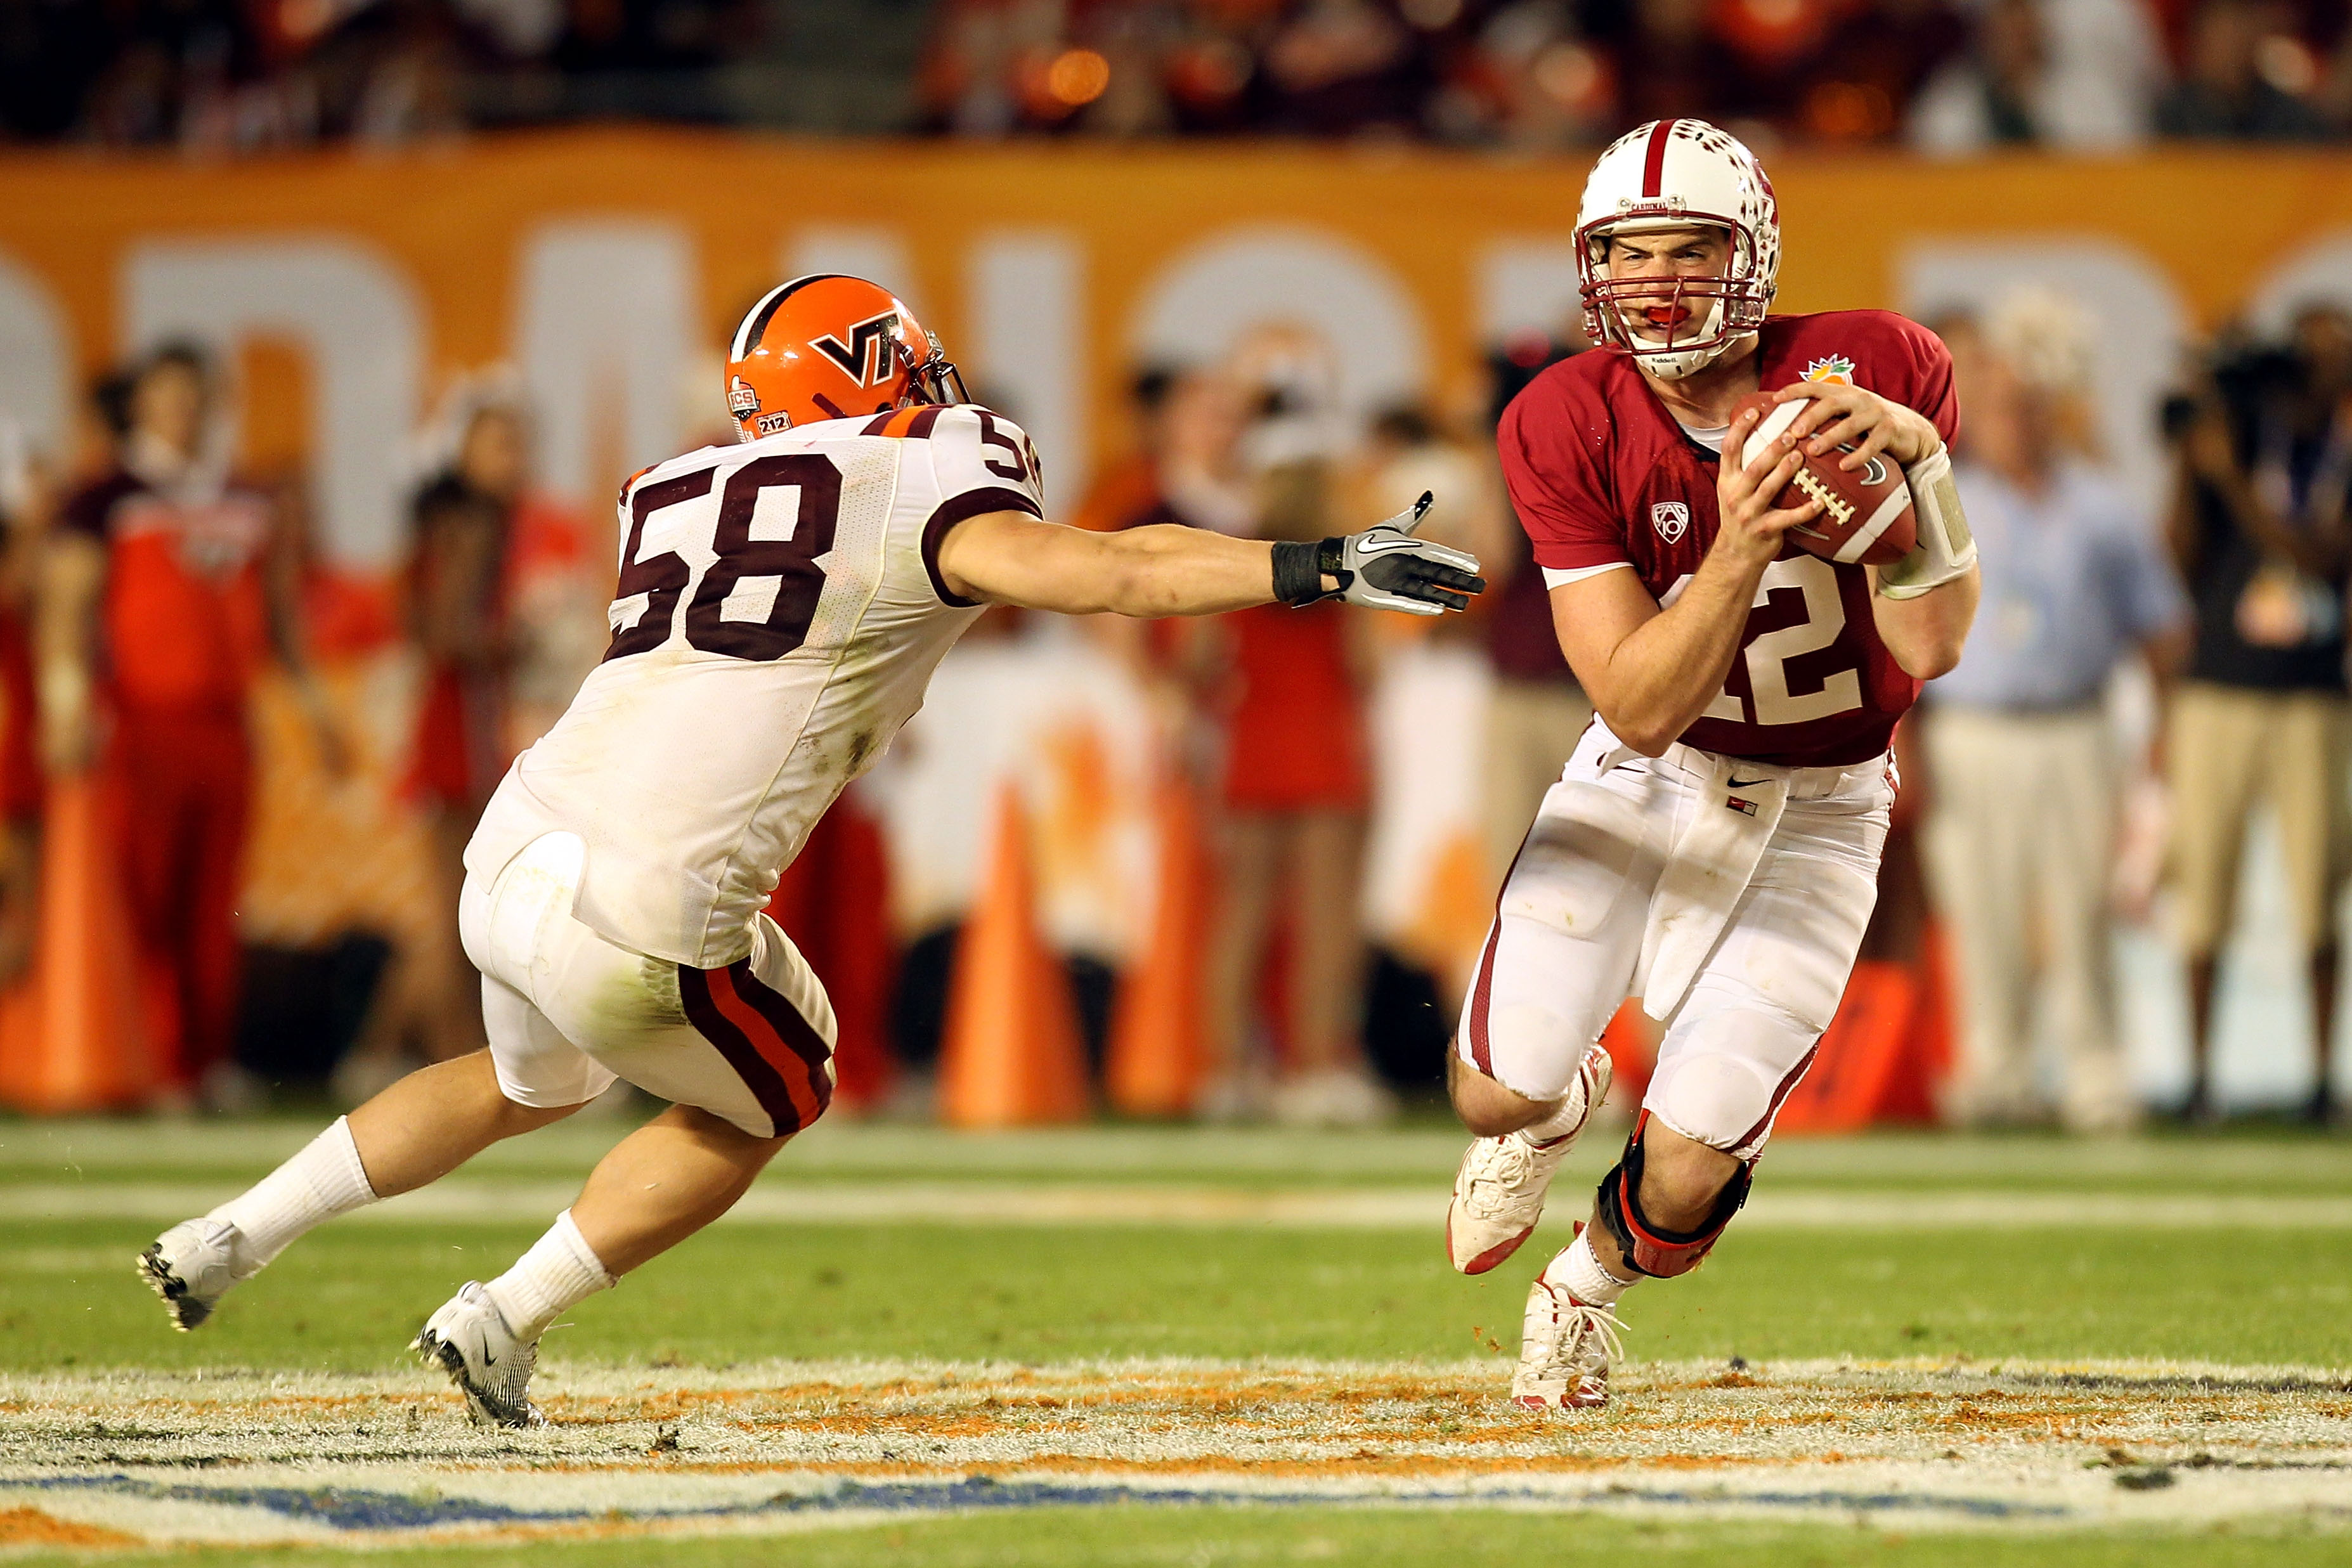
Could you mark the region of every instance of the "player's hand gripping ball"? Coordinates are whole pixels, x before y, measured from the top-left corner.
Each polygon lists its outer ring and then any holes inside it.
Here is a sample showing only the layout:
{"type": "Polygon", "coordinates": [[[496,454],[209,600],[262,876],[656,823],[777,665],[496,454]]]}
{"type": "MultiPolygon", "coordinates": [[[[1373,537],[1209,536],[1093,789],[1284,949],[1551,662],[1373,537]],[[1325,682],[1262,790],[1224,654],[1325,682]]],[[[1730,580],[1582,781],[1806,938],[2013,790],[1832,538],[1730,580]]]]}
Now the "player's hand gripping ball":
{"type": "MultiPolygon", "coordinates": [[[[1916,544],[1913,501],[1902,468],[1883,453],[1874,455],[1860,469],[1847,470],[1839,465],[1854,448],[1850,443],[1819,457],[1805,455],[1787,486],[1771,503],[1775,508],[1793,508],[1818,499],[1822,508],[1811,521],[1790,528],[1787,537],[1808,552],[1835,562],[1887,565],[1903,559],[1916,544]]],[[[1734,413],[1734,421],[1752,407],[1763,413],[1738,455],[1743,465],[1753,462],[1798,419],[1810,398],[1775,402],[1773,392],[1760,392],[1743,399],[1734,413]]]]}

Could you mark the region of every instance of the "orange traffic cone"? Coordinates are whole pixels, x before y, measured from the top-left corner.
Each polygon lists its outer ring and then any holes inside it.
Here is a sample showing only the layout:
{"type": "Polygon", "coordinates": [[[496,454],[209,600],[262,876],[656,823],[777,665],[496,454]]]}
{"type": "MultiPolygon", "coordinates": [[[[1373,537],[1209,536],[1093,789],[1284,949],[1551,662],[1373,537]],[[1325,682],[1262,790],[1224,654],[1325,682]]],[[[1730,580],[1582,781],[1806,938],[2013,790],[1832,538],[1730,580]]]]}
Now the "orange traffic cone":
{"type": "Polygon", "coordinates": [[[1780,1108],[1776,1127],[1782,1132],[1826,1133],[1856,1131],[1874,1123],[1904,1068],[1919,999],[1919,982],[1909,965],[1866,959],[1856,964],[1837,1012],[1820,1042],[1812,1067],[1780,1108]]]}
{"type": "Polygon", "coordinates": [[[0,1100],[28,1112],[59,1113],[108,1109],[138,1103],[154,1087],[156,1071],[147,1041],[137,963],[102,813],[99,780],[84,776],[58,779],[49,787],[44,823],[38,932],[33,973],[0,1001],[0,1100]]]}
{"type": "Polygon", "coordinates": [[[1610,1101],[1629,1113],[1638,1110],[1654,1069],[1659,1027],[1648,1018],[1639,998],[1627,998],[1603,1030],[1600,1042],[1611,1056],[1614,1073],[1610,1101]]]}
{"type": "Polygon", "coordinates": [[[1121,986],[1106,1062],[1106,1089],[1112,1107],[1129,1115],[1166,1117],[1190,1114],[1204,1071],[1202,982],[1209,873],[1197,805],[1192,789],[1181,779],[1169,779],[1158,790],[1159,882],[1148,946],[1121,986]]]}
{"type": "Polygon", "coordinates": [[[940,1081],[941,1120],[959,1128],[993,1128],[1083,1120],[1090,1110],[1085,1059],[1067,976],[1035,928],[1027,826],[1017,791],[1008,783],[1001,794],[996,831],[985,881],[960,938],[950,997],[940,1081]]]}

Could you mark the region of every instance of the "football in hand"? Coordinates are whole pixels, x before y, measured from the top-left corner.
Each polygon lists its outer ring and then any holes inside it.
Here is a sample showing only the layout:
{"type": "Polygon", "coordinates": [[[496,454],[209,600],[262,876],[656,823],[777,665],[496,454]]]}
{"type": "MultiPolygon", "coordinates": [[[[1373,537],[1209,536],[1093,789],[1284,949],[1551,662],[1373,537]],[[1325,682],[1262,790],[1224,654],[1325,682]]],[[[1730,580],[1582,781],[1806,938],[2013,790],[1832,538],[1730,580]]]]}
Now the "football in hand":
{"type": "MultiPolygon", "coordinates": [[[[1808,552],[1837,563],[1892,564],[1911,551],[1916,542],[1913,499],[1901,468],[1883,455],[1874,455],[1856,470],[1839,466],[1854,446],[1845,444],[1818,458],[1800,453],[1801,465],[1772,504],[1777,508],[1794,508],[1816,498],[1823,504],[1818,516],[1791,528],[1787,537],[1808,552]]],[[[1764,414],[1747,438],[1742,453],[1743,464],[1752,463],[1801,414],[1810,398],[1776,402],[1770,392],[1759,392],[1741,401],[1733,419],[1755,406],[1764,414]]]]}

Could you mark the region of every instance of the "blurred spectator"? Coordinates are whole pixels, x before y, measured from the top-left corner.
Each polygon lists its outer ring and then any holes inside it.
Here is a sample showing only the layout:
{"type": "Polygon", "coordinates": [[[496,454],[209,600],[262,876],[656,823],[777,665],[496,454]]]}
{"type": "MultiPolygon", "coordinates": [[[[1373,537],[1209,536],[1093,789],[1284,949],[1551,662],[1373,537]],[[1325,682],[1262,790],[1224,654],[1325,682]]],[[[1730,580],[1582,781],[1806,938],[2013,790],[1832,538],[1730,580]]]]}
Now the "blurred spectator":
{"type": "MultiPolygon", "coordinates": [[[[1559,779],[1568,758],[1592,716],[1592,708],[1566,664],[1553,623],[1549,596],[1525,533],[1505,502],[1491,514],[1492,523],[1473,547],[1484,565],[1490,585],[1481,608],[1486,642],[1496,676],[1489,709],[1485,768],[1484,836],[1488,865],[1499,885],[1550,786],[1559,779]]],[[[1488,361],[1493,387],[1486,423],[1490,432],[1506,406],[1540,371],[1586,347],[1580,327],[1572,326],[1560,342],[1530,333],[1496,351],[1488,361]]]]}
{"type": "Polygon", "coordinates": [[[26,969],[33,956],[37,930],[38,827],[45,783],[37,757],[37,695],[30,638],[40,560],[56,501],[47,471],[13,420],[0,413],[0,986],[12,982],[26,969]]]}
{"type": "Polygon", "coordinates": [[[2147,12],[2137,0],[1991,0],[1979,17],[1971,47],[1929,79],[1911,108],[1910,138],[1922,151],[1948,156],[1973,153],[1999,145],[2040,144],[2081,151],[2112,150],[2139,142],[2148,134],[2150,99],[2163,80],[2161,45],[2147,12]]]}
{"type": "Polygon", "coordinates": [[[1976,632],[1958,669],[1932,685],[1925,738],[1936,789],[1929,841],[1937,892],[1957,945],[1960,1052],[1948,1110],[1964,1125],[2017,1124],[2042,1119],[2032,1058],[2035,974],[2050,995],[2065,1058],[2060,1117],[2074,1131],[2116,1132],[2135,1119],[2116,1028],[2108,897],[2117,813],[2116,745],[2103,701],[2116,667],[2137,654],[2167,681],[2185,639],[2187,605],[2151,522],[2068,435],[2086,429],[2090,340],[2080,306],[2038,289],[2010,298],[1987,322],[1987,354],[1969,385],[1967,437],[1955,473],[1983,552],[1984,592],[1976,632]]]}
{"type": "Polygon", "coordinates": [[[2207,0],[2192,23],[2181,79],[2158,103],[2155,120],[2162,135],[2185,139],[2275,141],[2308,141],[2326,136],[2329,127],[2309,97],[2317,85],[2318,68],[2311,50],[2294,32],[2281,8],[2259,0],[2207,0]]]}
{"type": "Polygon", "coordinates": [[[579,519],[530,488],[530,430],[520,391],[502,371],[462,381],[451,392],[427,437],[431,476],[415,496],[404,601],[408,628],[421,659],[420,687],[406,787],[430,830],[442,929],[428,951],[402,953],[363,1054],[383,1060],[352,1071],[394,1071],[396,1047],[410,1043],[428,1061],[446,1060],[482,1044],[476,978],[458,945],[455,914],[464,851],[483,808],[513,758],[565,706],[602,649],[601,594],[578,580],[587,548],[579,519]],[[578,630],[563,624],[567,601],[584,590],[592,600],[592,645],[580,649],[578,630]]]}
{"type": "Polygon", "coordinates": [[[129,382],[128,425],[108,471],[68,497],[44,572],[40,677],[45,760],[53,770],[80,770],[105,759],[127,802],[121,841],[131,922],[150,992],[163,1003],[162,1059],[173,1091],[226,1106],[243,1093],[229,1055],[238,998],[240,959],[236,917],[254,766],[246,709],[251,682],[271,650],[293,676],[332,768],[343,764],[324,700],[300,657],[295,618],[301,550],[296,515],[284,498],[263,494],[233,475],[221,443],[215,376],[205,354],[190,345],[168,345],[142,361],[129,382]]]}
{"type": "MultiPolygon", "coordinates": [[[[1219,617],[1196,642],[1195,655],[1223,732],[1218,909],[1207,958],[1207,1019],[1213,1071],[1201,1099],[1203,1116],[1228,1120],[1268,1113],[1288,1124],[1366,1124],[1391,1114],[1393,1100],[1363,1067],[1359,1017],[1365,956],[1358,914],[1370,778],[1362,702],[1365,655],[1346,612],[1328,603],[1298,610],[1276,605],[1219,617]],[[1278,1025],[1255,1029],[1258,999],[1272,987],[1282,998],[1278,1025]],[[1265,1036],[1280,1042],[1280,1071],[1257,1042],[1265,1036]]],[[[1333,461],[1338,444],[1327,351],[1304,332],[1272,329],[1255,335],[1226,371],[1185,376],[1170,402],[1162,487],[1169,518],[1247,537],[1314,539],[1334,532],[1333,461]]]]}
{"type": "Polygon", "coordinates": [[[2267,797],[2279,819],[2295,936],[2307,958],[2317,1074],[2307,1113],[2317,1121],[2334,1116],[2331,1066],[2338,965],[2337,904],[2352,857],[2352,707],[2346,692],[2347,490],[2352,484],[2352,320],[2332,307],[2306,307],[2284,348],[2232,354],[2166,411],[2177,454],[2170,543],[2194,600],[2195,642],[2169,724],[2180,941],[2189,967],[2193,1060],[2187,1114],[2199,1121],[2214,1115],[2208,1073],[2218,950],[2232,921],[2244,835],[2257,800],[2267,797]]]}

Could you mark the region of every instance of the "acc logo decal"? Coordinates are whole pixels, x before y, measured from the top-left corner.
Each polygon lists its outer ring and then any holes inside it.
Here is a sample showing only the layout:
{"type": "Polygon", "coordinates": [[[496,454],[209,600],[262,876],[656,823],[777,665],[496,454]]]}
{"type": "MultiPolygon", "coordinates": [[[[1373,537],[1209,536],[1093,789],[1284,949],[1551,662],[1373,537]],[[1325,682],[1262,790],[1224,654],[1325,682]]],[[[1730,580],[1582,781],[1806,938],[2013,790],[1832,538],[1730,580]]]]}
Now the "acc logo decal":
{"type": "Polygon", "coordinates": [[[1678,501],[1654,502],[1651,509],[1651,520],[1659,536],[1669,544],[1679,541],[1687,530],[1689,520],[1689,509],[1685,503],[1678,501]]]}
{"type": "Polygon", "coordinates": [[[1855,364],[1848,356],[1834,354],[1808,361],[1801,379],[1808,382],[1827,383],[1849,386],[1854,385],[1855,364]]]}
{"type": "Polygon", "coordinates": [[[830,333],[810,341],[810,347],[822,353],[862,387],[880,386],[897,368],[890,351],[899,319],[896,312],[885,312],[853,325],[847,344],[830,333]]]}

